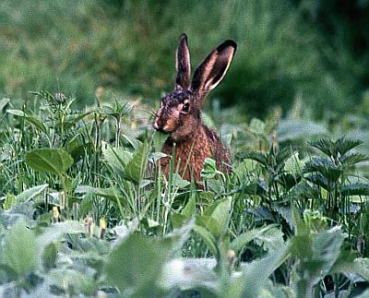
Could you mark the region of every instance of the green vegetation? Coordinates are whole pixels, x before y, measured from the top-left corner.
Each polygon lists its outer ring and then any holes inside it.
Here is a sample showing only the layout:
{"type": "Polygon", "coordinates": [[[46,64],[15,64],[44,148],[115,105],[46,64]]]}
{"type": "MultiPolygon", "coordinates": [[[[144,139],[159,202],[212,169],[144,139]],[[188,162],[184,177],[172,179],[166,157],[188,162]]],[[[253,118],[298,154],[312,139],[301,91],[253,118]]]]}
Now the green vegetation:
{"type": "Polygon", "coordinates": [[[35,1],[3,0],[0,5],[0,197],[0,297],[342,297],[367,297],[369,293],[369,249],[368,245],[369,215],[369,143],[367,70],[364,62],[368,60],[366,23],[362,21],[368,13],[368,1],[353,1],[352,9],[361,13],[356,19],[345,19],[335,3],[329,5],[308,0],[294,1],[185,1],[107,1],[35,1]],[[213,159],[207,159],[203,166],[204,190],[198,190],[193,182],[184,180],[173,170],[167,179],[155,163],[164,155],[159,151],[166,137],[150,129],[151,117],[162,93],[172,88],[174,69],[174,53],[179,34],[188,32],[193,66],[223,39],[234,38],[240,47],[223,84],[210,96],[204,119],[209,126],[217,125],[220,136],[232,151],[231,173],[219,172],[213,159]]]}
{"type": "Polygon", "coordinates": [[[39,0],[29,2],[4,0],[1,4],[0,19],[0,36],[2,41],[0,47],[0,91],[15,100],[26,98],[30,90],[48,90],[53,93],[62,91],[77,98],[79,106],[94,104],[95,88],[102,87],[117,94],[138,96],[149,102],[160,97],[161,92],[172,89],[174,70],[174,53],[179,36],[183,31],[188,34],[194,67],[214,47],[227,38],[238,42],[238,50],[230,72],[213,97],[221,97],[222,106],[231,106],[235,104],[243,109],[245,115],[266,115],[274,106],[280,106],[286,111],[296,99],[303,100],[312,116],[336,118],[343,112],[367,112],[368,98],[368,72],[369,50],[368,24],[369,4],[366,0],[355,1],[345,6],[349,19],[345,19],[338,3],[326,3],[307,0],[295,1],[278,0],[218,1],[207,2],[190,0],[185,2],[140,0],[136,1],[101,1],[97,0],[60,2],[39,0]]]}
{"type": "MultiPolygon", "coordinates": [[[[34,99],[20,109],[13,108],[8,99],[2,99],[1,166],[0,230],[2,237],[0,260],[0,292],[2,296],[52,296],[167,297],[257,297],[320,297],[326,295],[350,295],[354,297],[366,297],[369,277],[369,250],[367,245],[369,184],[367,178],[368,151],[362,142],[343,138],[332,141],[324,137],[327,131],[322,125],[310,123],[310,139],[316,139],[308,144],[300,127],[305,123],[301,120],[274,120],[263,121],[255,119],[235,134],[224,133],[224,138],[230,140],[233,153],[232,173],[226,175],[217,170],[214,159],[206,160],[203,167],[204,190],[197,190],[195,184],[181,179],[174,170],[167,180],[154,164],[164,155],[159,151],[166,136],[147,130],[147,124],[141,121],[142,113],[133,104],[117,102],[89,107],[81,111],[73,108],[73,99],[58,93],[34,92],[34,99]],[[271,140],[272,131],[276,132],[271,140]]],[[[226,129],[235,132],[235,127],[226,129]]]]}

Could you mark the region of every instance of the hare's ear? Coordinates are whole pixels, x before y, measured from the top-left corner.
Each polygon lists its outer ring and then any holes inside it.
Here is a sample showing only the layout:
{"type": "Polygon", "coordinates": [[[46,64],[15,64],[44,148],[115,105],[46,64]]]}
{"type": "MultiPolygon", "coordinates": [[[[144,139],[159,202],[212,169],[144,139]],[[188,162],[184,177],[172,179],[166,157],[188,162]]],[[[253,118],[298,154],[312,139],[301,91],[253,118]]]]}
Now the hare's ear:
{"type": "Polygon", "coordinates": [[[192,83],[192,91],[197,95],[196,97],[200,102],[197,103],[200,107],[207,93],[213,89],[220,83],[227,71],[229,67],[237,48],[237,44],[231,40],[227,40],[211,52],[207,57],[199,66],[195,71],[192,83]]]}
{"type": "Polygon", "coordinates": [[[190,85],[191,66],[190,65],[190,56],[187,39],[187,35],[186,34],[182,34],[178,45],[176,56],[176,69],[177,73],[176,80],[176,87],[175,85],[176,90],[181,89],[188,89],[190,85]]]}

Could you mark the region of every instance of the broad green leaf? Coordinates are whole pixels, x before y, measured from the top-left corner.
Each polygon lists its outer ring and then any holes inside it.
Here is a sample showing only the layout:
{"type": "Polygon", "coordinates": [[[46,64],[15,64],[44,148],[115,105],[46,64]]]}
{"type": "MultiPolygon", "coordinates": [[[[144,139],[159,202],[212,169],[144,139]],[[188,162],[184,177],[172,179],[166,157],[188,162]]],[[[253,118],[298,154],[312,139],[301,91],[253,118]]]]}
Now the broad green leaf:
{"type": "Polygon", "coordinates": [[[67,152],[62,149],[56,149],[43,148],[37,149],[31,151],[26,154],[25,160],[28,165],[35,170],[52,174],[56,174],[60,176],[66,173],[67,170],[72,166],[73,162],[73,158],[67,152]]]}
{"type": "Polygon", "coordinates": [[[182,189],[188,187],[191,183],[189,181],[185,180],[177,173],[173,173],[172,178],[172,185],[177,188],[182,189]]]}
{"type": "Polygon", "coordinates": [[[93,296],[96,290],[96,281],[95,283],[93,277],[85,273],[77,271],[76,269],[62,268],[57,268],[52,270],[46,275],[46,279],[53,287],[62,291],[66,294],[67,293],[72,296],[86,296],[90,297],[93,296]]]}
{"type": "Polygon", "coordinates": [[[279,267],[285,262],[289,255],[290,248],[288,244],[284,243],[271,253],[270,253],[265,257],[259,260],[248,263],[242,265],[242,275],[233,281],[231,285],[228,289],[228,293],[224,293],[224,297],[265,297],[261,295],[263,290],[268,284],[269,280],[269,276],[279,267]]]}
{"type": "Polygon", "coordinates": [[[50,243],[49,245],[45,246],[43,253],[42,260],[42,265],[44,269],[45,267],[46,272],[47,272],[53,268],[55,267],[58,256],[58,251],[59,245],[56,243],[50,243]]]}
{"type": "Polygon", "coordinates": [[[127,151],[123,148],[115,148],[110,145],[106,143],[104,143],[102,147],[102,150],[103,156],[106,161],[110,166],[116,173],[116,174],[123,175],[125,167],[126,167],[129,162],[132,158],[132,153],[128,151],[127,151]]]}
{"type": "Polygon", "coordinates": [[[304,172],[307,173],[311,173],[316,172],[320,173],[325,177],[330,180],[335,181],[342,175],[342,170],[339,166],[334,164],[334,163],[330,158],[324,157],[312,157],[311,160],[306,163],[304,168],[304,172]]]}
{"type": "Polygon", "coordinates": [[[270,163],[268,158],[266,154],[259,152],[251,151],[253,152],[250,152],[246,153],[245,158],[253,160],[259,163],[265,167],[268,167],[269,163],[270,163]]]}
{"type": "Polygon", "coordinates": [[[132,158],[128,163],[125,169],[125,177],[130,180],[137,183],[138,182],[143,178],[143,174],[146,169],[147,165],[149,150],[149,146],[147,142],[145,142],[134,154],[132,158]]]}
{"type": "Polygon", "coordinates": [[[141,235],[133,234],[111,252],[109,256],[106,268],[106,280],[109,284],[117,287],[120,289],[122,297],[155,297],[156,283],[162,267],[167,256],[169,247],[162,241],[156,239],[145,237],[141,235]]]}
{"type": "Polygon", "coordinates": [[[34,198],[43,192],[48,186],[48,184],[44,184],[42,185],[33,187],[24,191],[20,194],[16,196],[16,201],[19,202],[25,202],[30,200],[34,198]]]}
{"type": "Polygon", "coordinates": [[[121,134],[121,138],[125,139],[135,150],[137,150],[144,144],[139,140],[137,139],[124,134],[121,134]]]}
{"type": "Polygon", "coordinates": [[[331,140],[327,139],[321,139],[317,141],[313,142],[310,143],[310,145],[318,149],[324,153],[329,157],[331,156],[335,158],[340,154],[341,156],[344,155],[351,150],[356,147],[363,143],[359,140],[351,140],[347,139],[344,137],[342,137],[335,142],[331,140]]]}
{"type": "Polygon", "coordinates": [[[92,111],[89,111],[84,113],[78,114],[76,114],[68,115],[65,122],[66,126],[67,127],[71,127],[75,125],[78,122],[84,118],[92,113],[92,111]]]}
{"type": "Polygon", "coordinates": [[[149,158],[150,162],[153,162],[151,163],[156,164],[156,162],[162,158],[164,158],[168,156],[167,154],[160,152],[152,152],[154,153],[150,153],[149,158]]]}
{"type": "Polygon", "coordinates": [[[14,115],[22,117],[24,119],[32,124],[39,130],[47,135],[48,135],[48,133],[47,129],[43,123],[38,119],[35,117],[30,116],[26,115],[23,111],[19,110],[12,110],[8,109],[7,112],[14,115]]]}
{"type": "Polygon", "coordinates": [[[321,187],[328,191],[329,191],[333,190],[334,184],[329,181],[325,176],[320,173],[315,173],[317,174],[312,174],[306,177],[306,181],[307,180],[315,184],[316,185],[321,187]]]}
{"type": "Polygon", "coordinates": [[[351,183],[353,184],[346,185],[341,188],[340,189],[339,191],[342,195],[347,196],[369,196],[369,184],[365,183],[351,183]]]}
{"type": "Polygon", "coordinates": [[[353,166],[361,162],[368,161],[369,157],[369,156],[357,153],[348,153],[344,155],[342,155],[339,159],[339,161],[346,167],[353,166]]]}
{"type": "Polygon", "coordinates": [[[367,258],[357,258],[353,260],[337,260],[337,261],[334,265],[331,270],[332,273],[342,273],[347,275],[350,274],[356,274],[360,275],[363,279],[369,280],[369,259],[367,258]]]}
{"type": "Polygon", "coordinates": [[[201,178],[206,179],[210,179],[214,178],[217,174],[218,172],[216,166],[216,162],[215,160],[210,158],[206,158],[204,162],[203,167],[201,171],[201,178]]]}
{"type": "Polygon", "coordinates": [[[35,235],[33,231],[28,228],[26,223],[23,219],[19,219],[16,223],[11,229],[6,239],[4,257],[5,262],[12,270],[17,276],[20,276],[27,273],[33,271],[36,265],[36,246],[35,235]]]}
{"type": "Polygon", "coordinates": [[[270,252],[275,250],[284,244],[284,240],[283,239],[284,235],[280,228],[274,225],[269,225],[270,228],[257,235],[254,240],[254,242],[265,249],[265,250],[270,252]]]}
{"type": "Polygon", "coordinates": [[[6,106],[7,106],[10,101],[10,99],[8,98],[2,98],[0,101],[0,111],[1,113],[6,106]]]}
{"type": "MultiPolygon", "coordinates": [[[[214,269],[216,263],[216,259],[196,258],[186,259],[178,258],[165,264],[163,274],[160,278],[160,285],[169,291],[177,288],[185,290],[188,289],[195,289],[200,298],[215,297],[222,297],[219,291],[218,278],[214,269]],[[205,289],[207,293],[203,293],[205,289]]],[[[179,298],[183,296],[175,296],[179,298]]]]}
{"type": "Polygon", "coordinates": [[[354,148],[362,144],[363,142],[360,140],[355,140],[347,139],[344,137],[340,137],[335,143],[336,150],[341,154],[339,155],[343,155],[345,154],[354,148]]]}
{"type": "Polygon", "coordinates": [[[298,152],[294,152],[294,154],[288,158],[285,162],[285,164],[284,168],[287,173],[289,173],[294,176],[302,175],[302,170],[304,166],[305,163],[299,159],[299,154],[298,152]]]}
{"type": "Polygon", "coordinates": [[[181,213],[183,215],[187,218],[191,218],[196,212],[196,196],[194,195],[192,195],[186,205],[183,209],[181,213]]]}
{"type": "Polygon", "coordinates": [[[178,228],[173,228],[175,229],[165,236],[165,241],[169,240],[171,243],[171,249],[172,253],[176,254],[181,251],[182,248],[186,241],[190,238],[193,227],[195,222],[193,218],[189,220],[188,220],[178,228]]]}
{"type": "Polygon", "coordinates": [[[324,138],[323,138],[313,142],[308,143],[311,144],[309,145],[318,149],[322,152],[329,157],[331,156],[335,156],[336,154],[334,147],[334,142],[328,139],[324,138]]]}
{"type": "Polygon", "coordinates": [[[215,237],[219,237],[221,236],[223,232],[223,228],[219,222],[215,218],[208,215],[197,215],[195,216],[196,222],[196,224],[203,227],[215,237]]]}
{"type": "Polygon", "coordinates": [[[204,214],[208,215],[217,222],[220,229],[220,231],[214,235],[219,236],[226,231],[230,217],[231,208],[232,206],[232,199],[233,198],[229,197],[228,198],[218,201],[212,206],[211,210],[211,214],[208,213],[209,207],[204,214]]]}
{"type": "Polygon", "coordinates": [[[273,250],[279,246],[283,244],[283,235],[279,229],[274,225],[269,225],[264,227],[256,229],[251,230],[241,234],[234,239],[231,243],[230,248],[236,252],[240,252],[245,248],[247,244],[254,240],[257,240],[257,243],[260,245],[265,243],[267,249],[273,250]]]}
{"type": "Polygon", "coordinates": [[[211,252],[212,252],[214,256],[217,256],[218,252],[215,239],[213,236],[208,230],[203,227],[199,225],[195,224],[193,228],[193,231],[201,237],[208,247],[211,252]]]}
{"type": "Polygon", "coordinates": [[[157,131],[153,134],[152,139],[155,152],[159,152],[161,151],[164,144],[168,138],[169,136],[169,134],[167,134],[160,132],[157,131]]]}
{"type": "Polygon", "coordinates": [[[259,119],[255,118],[253,118],[250,123],[249,128],[251,132],[257,135],[263,135],[265,132],[265,123],[259,119]]]}

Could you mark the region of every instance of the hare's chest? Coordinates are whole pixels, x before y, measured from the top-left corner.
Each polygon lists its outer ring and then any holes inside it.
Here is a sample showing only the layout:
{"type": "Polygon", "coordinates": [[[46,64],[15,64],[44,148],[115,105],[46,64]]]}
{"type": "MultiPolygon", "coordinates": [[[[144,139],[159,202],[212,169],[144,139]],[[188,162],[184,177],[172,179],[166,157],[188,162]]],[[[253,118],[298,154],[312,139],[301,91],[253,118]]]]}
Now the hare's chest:
{"type": "MultiPolygon", "coordinates": [[[[173,157],[174,159],[174,172],[178,169],[178,173],[185,179],[191,181],[192,176],[197,182],[201,180],[201,172],[204,162],[206,158],[211,156],[211,149],[208,143],[199,145],[192,142],[179,143],[181,144],[172,145],[166,144],[163,149],[163,152],[173,157]],[[174,155],[172,156],[173,151],[174,155]]],[[[163,161],[162,166],[164,166],[164,170],[165,174],[169,173],[170,164],[170,160],[168,159],[165,161],[163,161]]]]}

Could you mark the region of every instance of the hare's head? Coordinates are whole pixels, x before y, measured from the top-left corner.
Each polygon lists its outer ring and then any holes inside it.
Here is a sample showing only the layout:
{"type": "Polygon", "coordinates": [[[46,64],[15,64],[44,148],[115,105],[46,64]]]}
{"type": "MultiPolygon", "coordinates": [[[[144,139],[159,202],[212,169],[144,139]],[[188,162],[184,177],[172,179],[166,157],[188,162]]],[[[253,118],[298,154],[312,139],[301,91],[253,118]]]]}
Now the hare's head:
{"type": "Polygon", "coordinates": [[[190,55],[188,47],[187,37],[184,33],[180,39],[177,50],[176,57],[176,67],[177,73],[175,85],[175,90],[168,94],[162,99],[161,106],[155,116],[153,123],[154,128],[170,134],[172,139],[177,142],[178,141],[189,139],[198,128],[201,123],[201,108],[206,95],[220,83],[226,73],[231,62],[237,47],[235,41],[227,40],[211,52],[195,71],[193,78],[191,83],[191,74],[190,55]]]}

